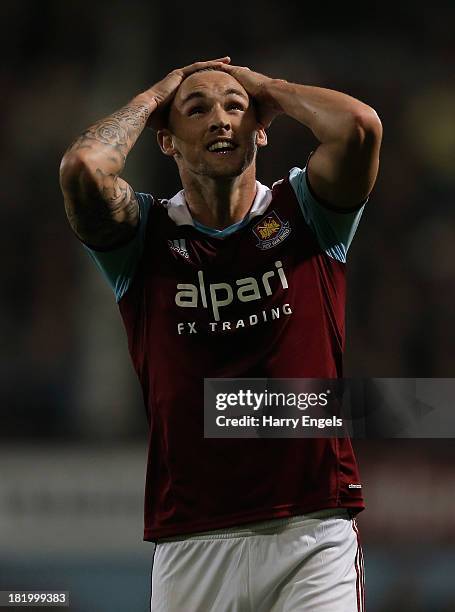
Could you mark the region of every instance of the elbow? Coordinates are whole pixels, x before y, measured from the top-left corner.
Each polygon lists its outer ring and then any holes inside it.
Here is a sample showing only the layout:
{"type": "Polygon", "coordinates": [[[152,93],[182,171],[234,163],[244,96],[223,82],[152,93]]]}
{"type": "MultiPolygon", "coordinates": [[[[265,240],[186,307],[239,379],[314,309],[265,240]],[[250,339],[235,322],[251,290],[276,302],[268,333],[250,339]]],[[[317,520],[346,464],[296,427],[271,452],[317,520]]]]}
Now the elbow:
{"type": "Polygon", "coordinates": [[[85,156],[77,152],[68,151],[62,158],[59,171],[60,179],[60,183],[63,190],[72,190],[77,186],[89,182],[95,182],[95,174],[91,166],[92,166],[85,156]]]}
{"type": "Polygon", "coordinates": [[[381,121],[376,111],[371,107],[365,105],[361,110],[354,113],[352,125],[352,132],[351,136],[357,143],[361,144],[374,142],[381,143],[383,130],[381,121]]]}
{"type": "Polygon", "coordinates": [[[60,164],[59,172],[60,180],[61,184],[67,183],[70,178],[75,176],[81,172],[81,161],[78,156],[71,153],[66,153],[63,157],[60,164]]]}

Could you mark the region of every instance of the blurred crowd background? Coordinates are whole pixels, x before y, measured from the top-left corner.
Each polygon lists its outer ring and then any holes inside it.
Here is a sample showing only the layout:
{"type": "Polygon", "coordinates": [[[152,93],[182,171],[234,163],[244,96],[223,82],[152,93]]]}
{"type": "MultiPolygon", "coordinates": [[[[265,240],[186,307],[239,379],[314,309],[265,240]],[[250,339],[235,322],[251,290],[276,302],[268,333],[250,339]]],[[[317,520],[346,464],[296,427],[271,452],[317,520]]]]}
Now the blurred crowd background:
{"type": "MultiPolygon", "coordinates": [[[[427,5],[411,2],[338,4],[264,1],[256,4],[173,3],[44,1],[40,3],[12,0],[0,3],[2,60],[1,133],[0,150],[3,263],[1,311],[0,430],[0,588],[65,588],[73,593],[73,610],[146,610],[153,545],[141,542],[141,507],[147,436],[145,414],[113,295],[67,225],[58,182],[59,162],[67,146],[85,127],[116,109],[177,66],[228,54],[236,63],[278,78],[343,91],[373,106],[382,120],[384,133],[379,176],[350,252],[346,371],[349,376],[451,378],[455,368],[455,199],[455,84],[453,78],[455,5],[448,0],[427,5]]],[[[364,539],[367,580],[367,600],[369,612],[447,612],[455,610],[455,447],[452,439],[409,440],[356,441],[368,508],[359,519],[364,539]]],[[[278,118],[270,128],[269,145],[258,157],[258,179],[269,186],[295,165],[303,166],[317,142],[308,129],[287,118],[278,118]]],[[[166,198],[180,190],[176,166],[159,152],[153,132],[145,132],[128,159],[125,176],[135,189],[166,198]]]]}

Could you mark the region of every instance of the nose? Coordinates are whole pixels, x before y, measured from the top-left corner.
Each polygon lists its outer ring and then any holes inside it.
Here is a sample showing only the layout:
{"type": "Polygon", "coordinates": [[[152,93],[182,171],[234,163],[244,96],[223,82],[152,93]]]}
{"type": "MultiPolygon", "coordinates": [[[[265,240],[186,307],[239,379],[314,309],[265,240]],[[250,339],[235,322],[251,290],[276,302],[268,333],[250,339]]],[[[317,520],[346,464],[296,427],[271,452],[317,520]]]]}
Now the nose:
{"type": "Polygon", "coordinates": [[[209,130],[211,132],[215,132],[222,129],[227,131],[231,129],[231,124],[228,116],[225,112],[223,108],[218,107],[213,110],[212,115],[210,119],[209,130]]]}

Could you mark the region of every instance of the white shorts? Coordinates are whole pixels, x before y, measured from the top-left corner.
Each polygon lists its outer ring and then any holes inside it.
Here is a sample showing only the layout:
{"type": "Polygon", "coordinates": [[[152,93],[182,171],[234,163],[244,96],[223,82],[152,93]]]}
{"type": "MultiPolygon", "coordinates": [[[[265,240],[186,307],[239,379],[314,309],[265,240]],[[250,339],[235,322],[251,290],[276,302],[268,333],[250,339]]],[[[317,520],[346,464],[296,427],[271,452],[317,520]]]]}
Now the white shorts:
{"type": "Polygon", "coordinates": [[[152,573],[151,612],[365,612],[363,557],[355,521],[343,508],[283,519],[277,519],[234,528],[163,540],[156,545],[152,573]]]}

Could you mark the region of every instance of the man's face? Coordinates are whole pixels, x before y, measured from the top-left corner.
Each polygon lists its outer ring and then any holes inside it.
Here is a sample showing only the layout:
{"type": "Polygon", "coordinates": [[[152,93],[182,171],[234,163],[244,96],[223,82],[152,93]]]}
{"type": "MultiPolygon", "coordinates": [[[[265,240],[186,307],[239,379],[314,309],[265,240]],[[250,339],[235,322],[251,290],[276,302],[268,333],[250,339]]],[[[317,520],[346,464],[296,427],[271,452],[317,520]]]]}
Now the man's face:
{"type": "Polygon", "coordinates": [[[229,74],[219,71],[202,71],[191,75],[185,79],[177,91],[170,108],[168,129],[157,134],[162,149],[166,154],[174,156],[180,168],[199,175],[223,178],[239,176],[253,162],[258,146],[264,146],[267,142],[264,129],[258,124],[255,109],[250,98],[241,84],[229,74]]]}

